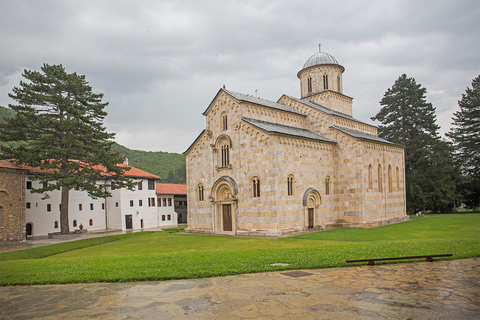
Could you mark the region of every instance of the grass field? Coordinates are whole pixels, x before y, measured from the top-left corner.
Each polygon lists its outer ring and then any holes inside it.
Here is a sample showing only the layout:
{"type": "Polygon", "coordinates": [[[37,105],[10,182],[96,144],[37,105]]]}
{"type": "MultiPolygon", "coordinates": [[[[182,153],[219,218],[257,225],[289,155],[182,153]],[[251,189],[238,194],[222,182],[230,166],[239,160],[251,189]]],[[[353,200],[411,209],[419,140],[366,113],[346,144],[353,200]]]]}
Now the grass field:
{"type": "Polygon", "coordinates": [[[273,239],[184,234],[165,232],[142,232],[88,239],[8,253],[0,254],[0,285],[40,284],[161,280],[206,277],[279,270],[339,267],[346,266],[345,260],[354,259],[432,254],[453,253],[452,259],[475,257],[480,256],[480,214],[440,214],[417,218],[401,223],[369,229],[339,229],[305,234],[292,237],[273,239]],[[271,266],[275,263],[287,263],[289,266],[271,266]]]}

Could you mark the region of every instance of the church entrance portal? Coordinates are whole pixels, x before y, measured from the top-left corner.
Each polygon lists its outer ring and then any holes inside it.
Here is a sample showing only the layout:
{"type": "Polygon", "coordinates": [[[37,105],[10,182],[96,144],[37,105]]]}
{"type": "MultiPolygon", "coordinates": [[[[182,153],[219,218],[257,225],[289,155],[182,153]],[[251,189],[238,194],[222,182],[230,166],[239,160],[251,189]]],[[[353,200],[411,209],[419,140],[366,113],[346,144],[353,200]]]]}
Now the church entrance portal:
{"type": "Polygon", "coordinates": [[[234,180],[227,176],[223,176],[214,183],[211,196],[213,205],[212,207],[213,211],[212,213],[213,233],[222,234],[222,233],[231,234],[235,234],[237,229],[236,218],[236,208],[238,189],[234,180]]]}

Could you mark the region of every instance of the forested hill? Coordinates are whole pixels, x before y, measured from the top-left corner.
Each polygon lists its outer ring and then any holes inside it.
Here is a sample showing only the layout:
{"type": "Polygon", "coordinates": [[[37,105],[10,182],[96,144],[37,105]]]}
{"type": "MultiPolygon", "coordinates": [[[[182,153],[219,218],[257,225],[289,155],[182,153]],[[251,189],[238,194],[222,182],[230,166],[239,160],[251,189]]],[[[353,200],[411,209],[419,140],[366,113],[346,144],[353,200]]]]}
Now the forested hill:
{"type": "Polygon", "coordinates": [[[8,108],[1,106],[0,107],[0,123],[3,123],[4,121],[4,117],[9,117],[14,115],[15,113],[16,112],[8,108]]]}
{"type": "Polygon", "coordinates": [[[113,150],[120,153],[128,158],[129,165],[134,167],[159,176],[161,177],[161,182],[168,183],[173,183],[186,184],[186,163],[184,154],[163,152],[159,151],[158,152],[148,151],[132,150],[118,144],[114,144],[113,150]]]}
{"type": "MultiPolygon", "coordinates": [[[[113,148],[113,150],[127,157],[130,165],[134,167],[161,177],[161,182],[168,183],[177,183],[182,184],[186,183],[186,167],[185,156],[182,154],[163,152],[156,152],[133,150],[127,148],[116,143],[113,148]]],[[[14,110],[0,106],[0,123],[4,122],[3,120],[4,116],[9,117],[15,114],[14,110]]]]}

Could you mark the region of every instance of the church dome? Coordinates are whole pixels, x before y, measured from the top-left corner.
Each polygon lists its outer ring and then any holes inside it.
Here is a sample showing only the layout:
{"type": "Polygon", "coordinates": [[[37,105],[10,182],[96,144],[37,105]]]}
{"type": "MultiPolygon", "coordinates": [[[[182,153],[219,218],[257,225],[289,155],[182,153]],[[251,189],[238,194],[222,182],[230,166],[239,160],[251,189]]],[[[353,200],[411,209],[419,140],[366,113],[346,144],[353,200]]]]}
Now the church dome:
{"type": "Polygon", "coordinates": [[[312,66],[318,65],[329,64],[339,65],[338,61],[332,56],[329,54],[325,52],[318,52],[313,55],[307,60],[303,66],[302,70],[312,66]]]}

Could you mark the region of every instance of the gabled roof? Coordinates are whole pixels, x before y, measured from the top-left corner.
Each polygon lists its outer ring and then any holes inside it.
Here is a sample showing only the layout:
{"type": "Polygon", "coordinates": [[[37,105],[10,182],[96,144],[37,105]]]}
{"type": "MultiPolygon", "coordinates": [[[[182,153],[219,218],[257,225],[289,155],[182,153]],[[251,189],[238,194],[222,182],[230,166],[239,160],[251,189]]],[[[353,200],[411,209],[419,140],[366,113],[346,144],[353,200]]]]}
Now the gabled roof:
{"type": "Polygon", "coordinates": [[[374,127],[376,127],[374,125],[366,123],[355,118],[347,114],[336,111],[326,107],[314,102],[300,99],[286,95],[289,98],[306,105],[311,107],[317,110],[327,114],[330,115],[338,116],[343,118],[351,120],[364,124],[374,127]]]}
{"type": "Polygon", "coordinates": [[[381,138],[377,136],[350,129],[342,128],[337,126],[333,126],[331,127],[342,132],[358,140],[365,140],[372,141],[380,143],[392,145],[400,147],[405,147],[402,145],[396,144],[389,141],[381,138]]]}
{"type": "Polygon", "coordinates": [[[186,195],[187,193],[187,186],[183,184],[178,184],[160,183],[156,183],[156,194],[173,195],[186,195]]]}
{"type": "Polygon", "coordinates": [[[232,97],[235,101],[240,102],[246,102],[266,107],[287,112],[303,116],[307,116],[304,114],[299,112],[293,108],[289,106],[280,104],[275,102],[259,98],[244,94],[228,90],[221,88],[215,96],[211,103],[210,103],[208,107],[203,113],[203,115],[206,115],[217,97],[222,91],[232,97]]]}
{"type": "Polygon", "coordinates": [[[188,155],[187,154],[200,138],[206,131],[205,128],[197,137],[192,144],[188,147],[186,151],[183,152],[184,155],[188,155]]]}
{"type": "Polygon", "coordinates": [[[301,128],[290,126],[259,120],[248,118],[242,117],[242,120],[248,123],[269,134],[278,134],[297,137],[325,142],[332,143],[337,143],[334,141],[329,139],[308,130],[301,128]]]}
{"type": "Polygon", "coordinates": [[[5,169],[22,170],[26,170],[22,168],[21,167],[14,164],[6,160],[0,160],[0,168],[5,169]]]}

